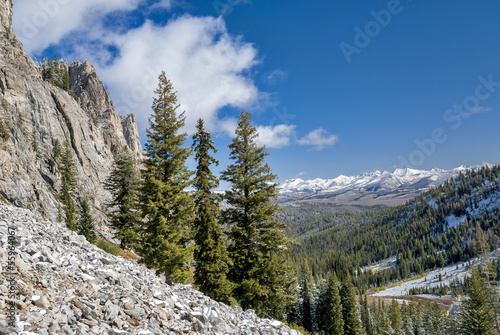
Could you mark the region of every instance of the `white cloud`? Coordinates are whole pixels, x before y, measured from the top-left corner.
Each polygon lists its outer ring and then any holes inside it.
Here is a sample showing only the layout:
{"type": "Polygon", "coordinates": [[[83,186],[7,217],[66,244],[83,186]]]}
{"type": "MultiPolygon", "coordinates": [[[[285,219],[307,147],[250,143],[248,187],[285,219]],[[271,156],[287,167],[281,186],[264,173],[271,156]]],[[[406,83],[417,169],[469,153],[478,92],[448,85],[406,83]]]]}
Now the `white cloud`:
{"type": "Polygon", "coordinates": [[[270,126],[257,126],[257,130],[259,134],[258,138],[256,139],[256,143],[261,146],[264,145],[268,148],[282,148],[290,145],[291,138],[294,134],[296,126],[294,125],[289,125],[281,124],[274,127],[270,126]]]}
{"type": "Polygon", "coordinates": [[[338,140],[338,136],[333,134],[328,133],[326,130],[321,127],[311,132],[304,137],[298,140],[297,143],[301,145],[312,146],[314,150],[320,151],[326,147],[334,145],[338,140]]]}
{"type": "MultiPolygon", "coordinates": [[[[154,91],[157,86],[157,78],[161,71],[165,71],[177,92],[180,109],[186,111],[186,130],[193,132],[197,118],[203,118],[209,130],[229,133],[229,126],[236,122],[220,121],[217,112],[225,106],[247,109],[267,100],[266,94],[259,92],[253,81],[247,74],[250,69],[258,63],[256,49],[252,44],[242,41],[242,37],[229,35],[223,18],[182,16],[171,20],[164,26],[159,26],[149,21],[137,28],[123,32],[107,31],[96,18],[92,24],[88,24],[87,13],[101,9],[101,18],[105,12],[119,9],[126,10],[135,8],[139,0],[111,0],[91,10],[92,5],[100,1],[89,0],[83,5],[64,4],[59,7],[60,14],[54,16],[54,21],[41,28],[35,40],[19,37],[31,53],[64,40],[65,47],[73,49],[72,55],[58,53],[65,58],[84,60],[88,59],[94,66],[108,89],[115,106],[120,114],[136,113],[140,132],[143,136],[148,123],[154,91]],[[63,18],[74,17],[69,23],[63,18]],[[110,47],[116,52],[110,53],[110,47]]],[[[19,0],[17,11],[23,13],[17,18],[18,25],[22,25],[22,17],[31,17],[39,6],[27,6],[27,1],[19,0]]],[[[170,1],[162,1],[153,6],[172,4],[170,1]]]]}
{"type": "Polygon", "coordinates": [[[243,74],[257,63],[257,51],[251,44],[243,42],[240,38],[229,35],[223,20],[210,17],[199,17],[183,16],[168,22],[163,28],[148,21],[141,27],[122,34],[113,33],[105,36],[102,41],[118,48],[120,54],[111,64],[100,62],[95,53],[87,53],[88,47],[84,45],[77,49],[77,53],[86,56],[96,67],[100,76],[107,85],[118,111],[123,114],[134,112],[138,115],[139,128],[146,128],[154,89],[157,85],[157,76],[163,69],[176,90],[180,109],[186,111],[186,126],[189,133],[194,130],[197,119],[201,117],[205,120],[207,127],[213,131],[226,131],[226,125],[219,125],[218,111],[222,108],[228,106],[240,108],[247,108],[259,100],[259,92],[253,81],[243,74]]]}
{"type": "Polygon", "coordinates": [[[14,7],[13,27],[17,36],[23,43],[24,47],[30,54],[37,53],[42,51],[51,45],[59,43],[68,33],[82,29],[82,27],[92,27],[103,17],[113,12],[131,10],[135,9],[142,0],[88,0],[82,1],[60,0],[41,0],[37,1],[29,0],[15,0],[14,7]]]}
{"type": "MultiPolygon", "coordinates": [[[[71,54],[58,53],[60,57],[67,59],[89,60],[106,86],[117,110],[121,115],[133,112],[137,115],[139,129],[142,137],[148,125],[147,121],[151,113],[151,105],[159,73],[164,70],[176,90],[181,111],[186,110],[186,131],[193,133],[197,118],[203,118],[208,129],[214,132],[233,136],[237,121],[233,116],[219,117],[219,111],[227,106],[247,110],[269,106],[269,96],[264,92],[259,92],[253,80],[248,74],[259,63],[257,50],[253,44],[243,41],[241,37],[229,34],[223,18],[182,16],[173,18],[163,27],[148,21],[133,29],[127,29],[126,22],[122,23],[119,30],[103,26],[103,19],[110,14],[126,18],[128,12],[145,4],[140,0],[89,0],[77,2],[66,0],[40,0],[35,3],[27,0],[16,0],[14,23],[18,35],[29,54],[37,54],[51,45],[64,44],[64,49],[71,50],[71,54]],[[35,20],[39,16],[50,18],[45,22],[35,20]]],[[[263,141],[270,147],[289,146],[290,140],[286,133],[292,131],[290,126],[262,127],[263,141]]],[[[160,0],[144,9],[151,11],[157,8],[168,8],[180,2],[173,0],[160,0]]],[[[245,0],[226,2],[233,6],[249,2],[245,0]]]]}

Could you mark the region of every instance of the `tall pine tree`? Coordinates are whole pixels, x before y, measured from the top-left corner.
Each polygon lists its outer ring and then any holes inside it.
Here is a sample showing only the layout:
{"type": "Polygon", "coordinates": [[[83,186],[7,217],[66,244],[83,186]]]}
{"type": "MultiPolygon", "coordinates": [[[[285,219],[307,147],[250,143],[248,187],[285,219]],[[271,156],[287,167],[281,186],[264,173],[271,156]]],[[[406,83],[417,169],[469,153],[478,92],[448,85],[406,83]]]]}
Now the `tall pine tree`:
{"type": "Polygon", "coordinates": [[[329,279],[327,289],[327,301],[324,318],[324,329],[326,332],[326,334],[333,334],[344,335],[344,324],[340,294],[340,285],[335,275],[329,279]]]}
{"type": "Polygon", "coordinates": [[[217,220],[220,214],[219,204],[222,199],[212,190],[218,187],[220,180],[209,170],[212,164],[218,165],[218,161],[210,155],[210,151],[217,152],[209,132],[205,130],[203,120],[199,119],[196,127],[197,131],[193,138],[193,144],[197,166],[194,187],[196,191],[195,198],[196,217],[194,222],[195,236],[195,243],[194,258],[196,265],[194,278],[196,286],[203,292],[213,299],[229,304],[233,304],[231,283],[227,278],[230,260],[226,249],[225,236],[220,225],[217,220]]]}
{"type": "Polygon", "coordinates": [[[149,121],[150,127],[147,131],[148,142],[145,144],[147,157],[144,163],[143,177],[144,181],[141,196],[143,214],[146,220],[141,249],[144,263],[148,266],[156,269],[158,273],[164,273],[168,284],[175,282],[186,283],[190,277],[190,271],[189,262],[192,258],[191,231],[194,218],[194,203],[185,188],[192,184],[189,179],[192,174],[186,166],[186,161],[190,153],[190,148],[183,147],[187,134],[179,134],[180,128],[184,126],[185,120],[184,112],[177,115],[177,98],[172,85],[163,72],[159,77],[159,86],[155,92],[156,96],[153,101],[153,114],[149,121]]]}
{"type": "Polygon", "coordinates": [[[234,292],[235,296],[243,308],[253,308],[259,313],[265,311],[277,317],[283,317],[285,307],[292,299],[290,293],[294,279],[285,261],[284,254],[287,250],[290,241],[285,234],[285,225],[274,218],[280,207],[272,202],[278,196],[278,184],[274,182],[277,177],[271,172],[271,168],[264,161],[267,154],[265,147],[260,147],[255,143],[258,135],[256,128],[251,125],[251,113],[242,113],[239,118],[235,137],[229,147],[231,149],[230,158],[232,162],[222,174],[222,179],[231,184],[231,189],[227,191],[225,197],[230,206],[223,214],[223,222],[231,227],[231,243],[228,249],[233,265],[230,270],[230,280],[237,284],[234,292]]]}
{"type": "Polygon", "coordinates": [[[462,307],[463,310],[460,316],[461,321],[460,326],[460,333],[470,335],[491,335],[496,334],[495,327],[495,314],[490,302],[490,298],[486,282],[482,275],[481,270],[477,267],[472,268],[472,276],[466,281],[466,293],[468,294],[468,298],[463,302],[462,307]]]}
{"type": "Polygon", "coordinates": [[[342,306],[342,310],[344,325],[344,335],[358,335],[362,334],[362,328],[360,316],[355,294],[354,288],[350,280],[351,279],[347,279],[341,289],[340,293],[342,306]]]}
{"type": "Polygon", "coordinates": [[[401,330],[402,326],[402,319],[401,312],[399,306],[399,305],[395,299],[393,299],[389,308],[389,317],[391,322],[391,326],[395,333],[395,334],[399,334],[401,330]]]}
{"type": "Polygon", "coordinates": [[[65,143],[64,151],[61,160],[61,198],[65,207],[64,206],[65,220],[66,224],[69,229],[76,231],[77,227],[76,222],[76,208],[75,203],[73,199],[73,193],[76,186],[76,166],[72,154],[72,150],[68,140],[65,143]]]}
{"type": "Polygon", "coordinates": [[[94,231],[94,223],[93,219],[91,215],[89,202],[86,196],[80,205],[80,216],[77,229],[79,235],[84,235],[88,242],[93,243],[96,241],[96,235],[94,231]]]}
{"type": "Polygon", "coordinates": [[[313,319],[312,312],[311,295],[309,289],[308,281],[305,279],[303,279],[301,288],[300,295],[302,301],[301,306],[301,313],[302,319],[301,324],[303,328],[309,332],[312,332],[313,328],[313,319]]]}
{"type": "Polygon", "coordinates": [[[128,150],[124,149],[115,159],[113,169],[105,184],[105,188],[111,192],[112,200],[108,205],[110,212],[109,217],[112,225],[117,231],[115,238],[120,239],[120,246],[122,249],[129,248],[136,245],[138,237],[138,233],[140,222],[139,204],[138,199],[140,184],[140,180],[135,160],[128,150]]]}

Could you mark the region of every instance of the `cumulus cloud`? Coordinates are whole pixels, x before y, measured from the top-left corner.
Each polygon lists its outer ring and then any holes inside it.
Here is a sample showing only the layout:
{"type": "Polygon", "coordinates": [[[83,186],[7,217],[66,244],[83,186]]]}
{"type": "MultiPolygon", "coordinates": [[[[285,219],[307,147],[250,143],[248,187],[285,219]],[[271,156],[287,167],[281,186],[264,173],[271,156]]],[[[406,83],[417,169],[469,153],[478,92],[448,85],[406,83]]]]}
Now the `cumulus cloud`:
{"type": "MultiPolygon", "coordinates": [[[[135,29],[120,31],[108,31],[97,18],[93,24],[88,24],[89,14],[99,11],[101,18],[106,13],[119,10],[130,10],[136,8],[139,0],[109,0],[100,5],[101,1],[90,0],[73,4],[65,0],[46,0],[64,2],[58,6],[60,14],[54,16],[54,21],[41,28],[35,39],[20,37],[31,54],[64,40],[65,47],[72,50],[71,54],[61,54],[66,58],[83,60],[87,59],[93,64],[109,91],[115,105],[120,114],[136,113],[140,132],[143,136],[151,110],[151,103],[157,83],[157,76],[164,70],[177,93],[180,110],[186,110],[186,131],[193,132],[197,118],[203,118],[211,131],[230,133],[229,129],[235,122],[228,120],[219,120],[218,111],[224,107],[249,108],[265,99],[265,95],[259,91],[247,73],[258,61],[258,50],[251,44],[243,41],[241,37],[229,35],[223,18],[182,16],[171,20],[163,27],[148,21],[135,29]],[[67,17],[74,18],[66,22],[67,17]]],[[[24,17],[29,17],[41,10],[39,6],[28,6],[28,1],[18,0],[16,9],[20,14],[17,18],[18,26],[22,26],[24,17]]],[[[167,6],[172,5],[172,1],[161,1],[150,7],[167,6]]]]}
{"type": "Polygon", "coordinates": [[[258,138],[256,139],[256,143],[261,146],[264,145],[268,148],[282,148],[291,145],[291,139],[294,134],[296,126],[294,125],[289,125],[281,124],[273,127],[271,126],[257,126],[257,130],[259,134],[258,138]]]}
{"type": "Polygon", "coordinates": [[[328,133],[326,130],[321,127],[311,132],[304,137],[298,140],[297,143],[301,145],[312,146],[314,150],[319,151],[329,146],[333,146],[338,140],[338,136],[333,134],[328,133]]]}
{"type": "MultiPolygon", "coordinates": [[[[157,85],[157,76],[163,69],[176,90],[180,109],[186,111],[186,127],[189,132],[193,132],[197,118],[203,118],[208,128],[214,131],[224,131],[227,125],[219,125],[218,111],[222,108],[228,106],[239,108],[247,108],[259,100],[259,92],[253,81],[244,74],[257,63],[257,51],[252,44],[243,42],[241,38],[231,36],[227,31],[224,21],[220,18],[183,16],[168,22],[167,26],[158,26],[148,21],[142,26],[122,34],[113,33],[103,38],[104,42],[114,45],[119,51],[119,55],[111,63],[99,61],[94,53],[89,53],[85,56],[95,63],[101,77],[106,83],[119,113],[137,112],[140,128],[145,127],[154,91],[157,85]]],[[[88,49],[85,45],[77,49],[78,54],[85,54],[88,49]]]]}
{"type": "Polygon", "coordinates": [[[83,27],[89,27],[94,25],[111,12],[134,10],[142,0],[88,0],[82,1],[60,0],[41,0],[37,1],[29,0],[16,0],[14,3],[14,10],[13,27],[17,36],[23,43],[24,47],[30,54],[40,52],[48,47],[61,41],[68,33],[79,30],[83,27]]]}
{"type": "MultiPolygon", "coordinates": [[[[136,113],[142,139],[148,124],[154,92],[158,84],[157,77],[163,70],[176,89],[180,111],[186,111],[186,131],[193,133],[198,118],[203,118],[208,129],[216,133],[233,136],[237,121],[234,116],[219,116],[219,111],[226,106],[242,110],[261,109],[269,105],[268,94],[259,91],[250,75],[255,65],[259,64],[258,51],[254,45],[243,40],[241,36],[234,36],[229,33],[222,17],[194,17],[189,15],[175,16],[162,26],[147,20],[138,27],[128,28],[126,23],[119,29],[112,29],[104,23],[109,16],[127,18],[128,12],[138,9],[152,10],[157,9],[168,9],[180,2],[173,0],[158,0],[146,7],[143,0],[89,0],[77,2],[66,0],[41,0],[34,3],[30,0],[16,0],[14,27],[26,50],[33,56],[52,45],[65,45],[58,55],[68,59],[90,60],[108,90],[116,108],[120,114],[136,113]],[[42,17],[50,19],[44,21],[42,17]]],[[[260,135],[259,142],[271,148],[278,148],[290,145],[295,126],[283,125],[259,126],[260,135]]],[[[224,3],[234,6],[250,2],[247,0],[234,0],[224,3]]],[[[284,74],[277,72],[267,74],[270,81],[284,74]]]]}

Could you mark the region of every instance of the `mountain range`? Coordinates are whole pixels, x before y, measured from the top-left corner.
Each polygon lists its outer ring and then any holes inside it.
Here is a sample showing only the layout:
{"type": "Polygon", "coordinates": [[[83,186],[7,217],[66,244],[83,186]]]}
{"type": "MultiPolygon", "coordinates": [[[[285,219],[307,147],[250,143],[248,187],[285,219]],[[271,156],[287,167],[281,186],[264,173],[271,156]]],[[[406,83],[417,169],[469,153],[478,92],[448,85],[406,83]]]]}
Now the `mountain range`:
{"type": "Polygon", "coordinates": [[[449,170],[440,169],[436,168],[428,171],[407,168],[403,169],[397,169],[393,172],[383,171],[377,171],[354,176],[346,176],[342,175],[333,179],[322,179],[304,180],[299,178],[287,180],[281,184],[281,190],[279,199],[281,202],[294,200],[311,201],[325,201],[344,204],[351,204],[370,205],[381,204],[390,206],[403,203],[430,188],[438,186],[447,180],[469,169],[476,169],[480,166],[466,167],[462,166],[449,170]]]}

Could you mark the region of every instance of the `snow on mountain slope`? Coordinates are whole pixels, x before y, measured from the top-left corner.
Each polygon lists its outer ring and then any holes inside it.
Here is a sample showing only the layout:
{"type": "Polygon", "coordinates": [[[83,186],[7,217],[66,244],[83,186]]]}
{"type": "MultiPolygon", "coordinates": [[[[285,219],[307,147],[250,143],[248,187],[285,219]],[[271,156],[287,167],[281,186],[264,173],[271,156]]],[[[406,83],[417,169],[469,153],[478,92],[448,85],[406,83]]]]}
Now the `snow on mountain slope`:
{"type": "Polygon", "coordinates": [[[327,199],[338,202],[359,202],[362,200],[373,203],[391,201],[396,203],[400,203],[430,188],[435,187],[452,177],[468,169],[477,169],[479,166],[471,167],[461,166],[452,170],[434,169],[429,171],[412,169],[397,169],[392,173],[385,171],[377,171],[370,173],[366,173],[356,176],[346,176],[342,175],[334,179],[324,179],[304,180],[299,178],[287,180],[281,185],[281,197],[285,199],[293,198],[306,200],[319,199],[327,199]]]}

